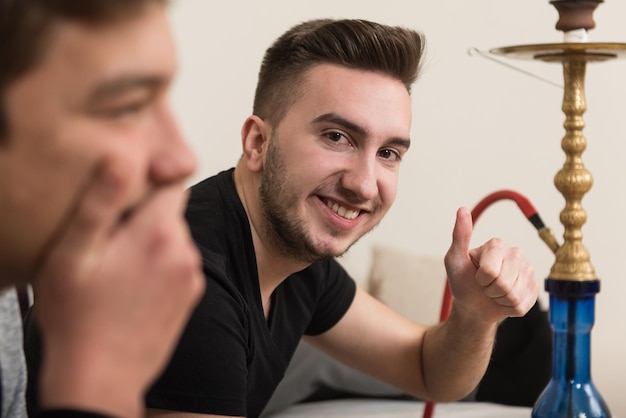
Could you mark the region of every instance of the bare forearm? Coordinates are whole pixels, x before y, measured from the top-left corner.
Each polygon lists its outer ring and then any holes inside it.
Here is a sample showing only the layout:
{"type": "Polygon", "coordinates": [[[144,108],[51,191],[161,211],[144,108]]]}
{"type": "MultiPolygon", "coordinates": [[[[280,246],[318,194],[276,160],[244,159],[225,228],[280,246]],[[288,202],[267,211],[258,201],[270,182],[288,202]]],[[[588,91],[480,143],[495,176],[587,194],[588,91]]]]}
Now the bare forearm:
{"type": "Polygon", "coordinates": [[[425,387],[430,399],[438,401],[448,401],[457,400],[465,396],[475,388],[484,374],[489,363],[498,323],[485,323],[462,314],[454,306],[447,321],[428,330],[424,338],[422,351],[422,366],[425,387]]]}
{"type": "Polygon", "coordinates": [[[499,239],[495,238],[476,248],[470,249],[473,225],[471,214],[465,207],[457,211],[452,243],[444,259],[451,292],[454,296],[451,313],[446,322],[426,331],[422,345],[422,375],[425,392],[435,400],[451,400],[463,397],[479,383],[487,368],[492,351],[498,323],[508,317],[524,316],[533,305],[538,295],[538,286],[532,267],[519,248],[510,248],[499,239]]]}

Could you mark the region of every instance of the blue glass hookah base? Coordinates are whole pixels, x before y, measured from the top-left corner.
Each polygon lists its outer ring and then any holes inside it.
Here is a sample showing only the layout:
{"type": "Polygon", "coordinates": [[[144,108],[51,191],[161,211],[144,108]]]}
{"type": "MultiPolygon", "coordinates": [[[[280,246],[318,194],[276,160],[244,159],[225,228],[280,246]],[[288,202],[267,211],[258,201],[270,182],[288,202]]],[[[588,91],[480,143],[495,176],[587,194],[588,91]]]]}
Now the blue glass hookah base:
{"type": "Polygon", "coordinates": [[[553,331],[553,365],[552,378],[536,402],[532,412],[532,418],[611,418],[610,411],[591,379],[590,370],[590,335],[594,322],[595,294],[599,292],[599,280],[587,281],[576,281],[556,280],[547,278],[545,288],[550,294],[550,321],[553,331]]]}

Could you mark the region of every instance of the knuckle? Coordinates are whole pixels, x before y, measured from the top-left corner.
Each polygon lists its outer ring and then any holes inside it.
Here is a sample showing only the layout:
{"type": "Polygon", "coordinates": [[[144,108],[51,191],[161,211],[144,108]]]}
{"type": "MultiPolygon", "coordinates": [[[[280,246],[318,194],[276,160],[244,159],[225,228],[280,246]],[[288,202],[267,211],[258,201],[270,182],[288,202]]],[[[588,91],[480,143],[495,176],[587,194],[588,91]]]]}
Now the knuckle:
{"type": "Polygon", "coordinates": [[[512,247],[508,249],[508,256],[512,259],[516,260],[520,260],[523,259],[523,255],[521,249],[517,247],[512,247]]]}
{"type": "Polygon", "coordinates": [[[530,308],[527,303],[525,304],[519,304],[515,305],[515,311],[518,317],[519,315],[520,317],[526,315],[530,308]]]}
{"type": "Polygon", "coordinates": [[[165,226],[156,224],[152,232],[152,236],[150,242],[150,254],[156,257],[162,257],[167,253],[169,245],[170,240],[170,236],[169,232],[165,226]]]}
{"type": "Polygon", "coordinates": [[[531,309],[534,304],[535,298],[533,297],[527,297],[530,295],[524,294],[519,294],[512,298],[512,302],[513,310],[516,312],[517,316],[524,316],[531,309]]]}
{"type": "Polygon", "coordinates": [[[525,261],[525,257],[522,249],[517,247],[515,247],[510,249],[510,253],[512,258],[516,261],[522,263],[525,261]]]}
{"type": "Polygon", "coordinates": [[[528,262],[526,262],[523,268],[523,271],[524,275],[530,278],[534,281],[536,281],[535,278],[535,274],[533,266],[528,262]]]}
{"type": "Polygon", "coordinates": [[[523,310],[524,308],[524,303],[522,295],[513,293],[509,295],[509,299],[512,305],[519,309],[523,310]]]}
{"type": "Polygon", "coordinates": [[[151,229],[150,250],[155,255],[162,255],[168,251],[172,246],[171,244],[173,240],[173,230],[172,226],[164,216],[160,216],[155,218],[154,222],[151,225],[151,229]]]}
{"type": "Polygon", "coordinates": [[[484,282],[490,283],[497,278],[499,274],[499,270],[496,269],[496,267],[490,264],[482,264],[479,269],[480,272],[484,282]]]}
{"type": "Polygon", "coordinates": [[[514,283],[506,282],[502,283],[499,283],[499,288],[502,294],[507,295],[510,297],[515,298],[515,294],[513,293],[514,287],[514,283]]]}
{"type": "Polygon", "coordinates": [[[495,237],[493,238],[491,238],[486,244],[487,247],[492,248],[500,248],[505,247],[504,241],[502,239],[495,237]]]}

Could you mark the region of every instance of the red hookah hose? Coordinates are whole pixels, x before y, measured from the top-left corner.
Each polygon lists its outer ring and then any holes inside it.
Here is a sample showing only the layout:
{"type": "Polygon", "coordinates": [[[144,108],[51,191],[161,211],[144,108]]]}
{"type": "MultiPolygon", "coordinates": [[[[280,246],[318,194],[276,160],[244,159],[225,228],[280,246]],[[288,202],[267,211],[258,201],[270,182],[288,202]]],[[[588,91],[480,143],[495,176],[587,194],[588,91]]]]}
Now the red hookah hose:
{"type": "MultiPolygon", "coordinates": [[[[472,220],[474,224],[485,209],[495,202],[505,199],[513,200],[517,205],[528,220],[539,230],[546,228],[537,211],[528,199],[519,193],[511,190],[501,190],[492,193],[485,197],[475,206],[471,212],[472,220]]],[[[448,318],[450,311],[453,297],[450,290],[447,277],[445,287],[441,308],[439,321],[442,322],[448,318]]],[[[433,414],[436,402],[428,401],[425,406],[423,418],[431,418],[433,414]]]]}

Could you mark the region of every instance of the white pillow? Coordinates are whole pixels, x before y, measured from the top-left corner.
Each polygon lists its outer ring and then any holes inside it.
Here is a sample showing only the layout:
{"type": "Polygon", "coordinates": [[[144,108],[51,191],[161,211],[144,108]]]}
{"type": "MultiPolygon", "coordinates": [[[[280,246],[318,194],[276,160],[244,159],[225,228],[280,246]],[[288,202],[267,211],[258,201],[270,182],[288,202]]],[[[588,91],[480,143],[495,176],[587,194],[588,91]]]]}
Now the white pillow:
{"type": "Polygon", "coordinates": [[[423,254],[412,253],[407,251],[379,245],[374,247],[372,252],[373,260],[368,285],[369,291],[373,296],[404,316],[416,322],[426,325],[435,325],[439,320],[440,311],[446,283],[446,273],[442,257],[436,257],[423,254]]]}

